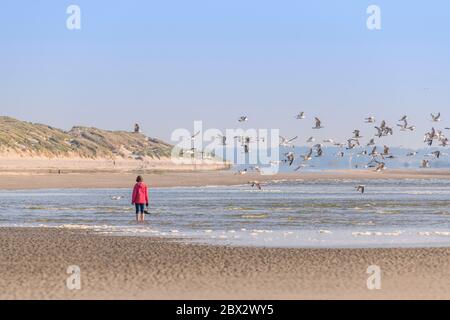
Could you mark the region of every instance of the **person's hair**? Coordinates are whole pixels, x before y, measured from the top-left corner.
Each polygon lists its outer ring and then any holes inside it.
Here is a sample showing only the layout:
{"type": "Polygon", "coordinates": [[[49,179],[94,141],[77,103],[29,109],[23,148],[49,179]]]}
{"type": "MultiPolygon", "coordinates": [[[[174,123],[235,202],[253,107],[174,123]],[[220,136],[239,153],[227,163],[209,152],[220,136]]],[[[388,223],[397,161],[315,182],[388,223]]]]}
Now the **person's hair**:
{"type": "Polygon", "coordinates": [[[142,182],[143,182],[143,178],[140,174],[138,177],[137,175],[136,182],[139,182],[137,183],[142,182]]]}

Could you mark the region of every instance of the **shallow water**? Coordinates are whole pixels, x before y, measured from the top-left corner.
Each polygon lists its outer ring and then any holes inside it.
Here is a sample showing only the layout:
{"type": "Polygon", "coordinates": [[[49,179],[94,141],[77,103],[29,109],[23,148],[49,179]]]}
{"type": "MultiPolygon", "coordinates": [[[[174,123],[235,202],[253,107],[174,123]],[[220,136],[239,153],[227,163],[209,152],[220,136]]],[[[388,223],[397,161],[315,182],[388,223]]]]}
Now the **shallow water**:
{"type": "Polygon", "coordinates": [[[353,247],[420,246],[450,246],[450,186],[447,180],[401,180],[354,181],[349,180],[299,181],[280,181],[264,185],[262,192],[246,185],[238,186],[171,188],[150,189],[151,213],[146,224],[137,224],[134,220],[134,209],[130,204],[130,189],[92,189],[13,191],[0,191],[0,226],[36,226],[87,229],[104,234],[174,237],[196,242],[233,245],[292,247],[353,247]],[[356,193],[354,186],[359,184],[366,184],[366,194],[356,193]],[[111,200],[111,196],[124,196],[119,200],[111,200]]]}

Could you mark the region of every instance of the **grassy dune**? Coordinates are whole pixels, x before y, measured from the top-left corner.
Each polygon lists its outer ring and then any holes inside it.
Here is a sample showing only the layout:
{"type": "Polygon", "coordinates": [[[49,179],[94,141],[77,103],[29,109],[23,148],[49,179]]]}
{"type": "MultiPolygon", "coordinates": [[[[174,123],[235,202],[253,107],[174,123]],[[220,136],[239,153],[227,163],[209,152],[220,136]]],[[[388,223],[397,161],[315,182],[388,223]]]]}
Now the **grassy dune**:
{"type": "Polygon", "coordinates": [[[76,157],[96,159],[97,158],[112,158],[119,157],[131,159],[138,159],[141,157],[149,157],[153,158],[168,157],[170,154],[172,146],[160,140],[151,138],[139,133],[120,131],[110,131],[89,127],[74,126],[70,131],[65,131],[42,124],[38,124],[22,121],[9,117],[2,116],[0,119],[0,153],[15,153],[26,156],[53,157],[76,157]]]}

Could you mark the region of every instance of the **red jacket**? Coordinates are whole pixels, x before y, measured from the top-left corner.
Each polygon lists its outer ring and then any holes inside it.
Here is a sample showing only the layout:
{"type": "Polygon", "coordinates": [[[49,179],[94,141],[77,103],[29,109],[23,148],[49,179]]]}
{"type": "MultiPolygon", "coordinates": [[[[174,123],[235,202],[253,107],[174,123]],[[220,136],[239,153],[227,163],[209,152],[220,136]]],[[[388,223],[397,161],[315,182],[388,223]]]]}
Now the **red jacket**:
{"type": "Polygon", "coordinates": [[[142,182],[140,182],[135,184],[133,191],[132,198],[132,203],[135,204],[147,204],[148,206],[149,201],[148,194],[148,190],[146,184],[142,182]]]}

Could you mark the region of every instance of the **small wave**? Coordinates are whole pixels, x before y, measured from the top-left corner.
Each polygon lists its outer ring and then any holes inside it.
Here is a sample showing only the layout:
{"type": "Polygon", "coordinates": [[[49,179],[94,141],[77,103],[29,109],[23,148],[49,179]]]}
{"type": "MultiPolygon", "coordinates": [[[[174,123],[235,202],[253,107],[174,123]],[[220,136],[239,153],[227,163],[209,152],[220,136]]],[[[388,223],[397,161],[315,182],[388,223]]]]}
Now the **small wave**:
{"type": "Polygon", "coordinates": [[[352,223],[353,225],[364,226],[372,226],[376,224],[372,221],[363,222],[357,221],[353,221],[352,223]]]}
{"type": "Polygon", "coordinates": [[[270,193],[281,193],[284,191],[280,190],[268,189],[256,190],[252,190],[248,189],[250,190],[242,190],[242,192],[251,193],[261,193],[265,194],[270,193]]]}
{"type": "Polygon", "coordinates": [[[255,229],[251,231],[254,233],[259,233],[257,234],[268,233],[274,233],[272,232],[274,231],[270,230],[255,229]]]}
{"type": "Polygon", "coordinates": [[[33,206],[25,206],[25,209],[29,210],[42,211],[73,211],[80,212],[85,211],[92,212],[96,212],[100,213],[105,212],[109,213],[116,212],[128,212],[134,210],[132,207],[128,206],[120,206],[116,207],[108,206],[83,207],[76,207],[78,206],[70,207],[64,207],[60,206],[56,207],[48,206],[37,206],[31,205],[33,206]]]}
{"type": "Polygon", "coordinates": [[[431,195],[435,194],[435,192],[427,191],[410,191],[406,192],[396,192],[401,194],[418,195],[431,195]]]}
{"type": "Polygon", "coordinates": [[[258,219],[267,218],[268,216],[268,214],[245,214],[247,215],[243,215],[240,217],[247,219],[258,219]]]}
{"type": "Polygon", "coordinates": [[[256,208],[248,207],[229,207],[225,208],[225,210],[232,211],[251,211],[256,210],[256,208]]]}
{"type": "Polygon", "coordinates": [[[425,231],[423,232],[418,232],[418,235],[421,236],[450,236],[450,232],[446,231],[437,231],[431,232],[425,231]]]}
{"type": "Polygon", "coordinates": [[[356,237],[359,236],[400,236],[403,232],[403,231],[385,232],[375,232],[368,231],[364,232],[352,232],[352,235],[356,237]]]}
{"type": "Polygon", "coordinates": [[[73,224],[64,224],[62,225],[56,226],[56,228],[67,229],[74,229],[93,230],[104,230],[111,229],[113,230],[117,228],[118,227],[113,226],[103,225],[93,225],[73,224]]]}

